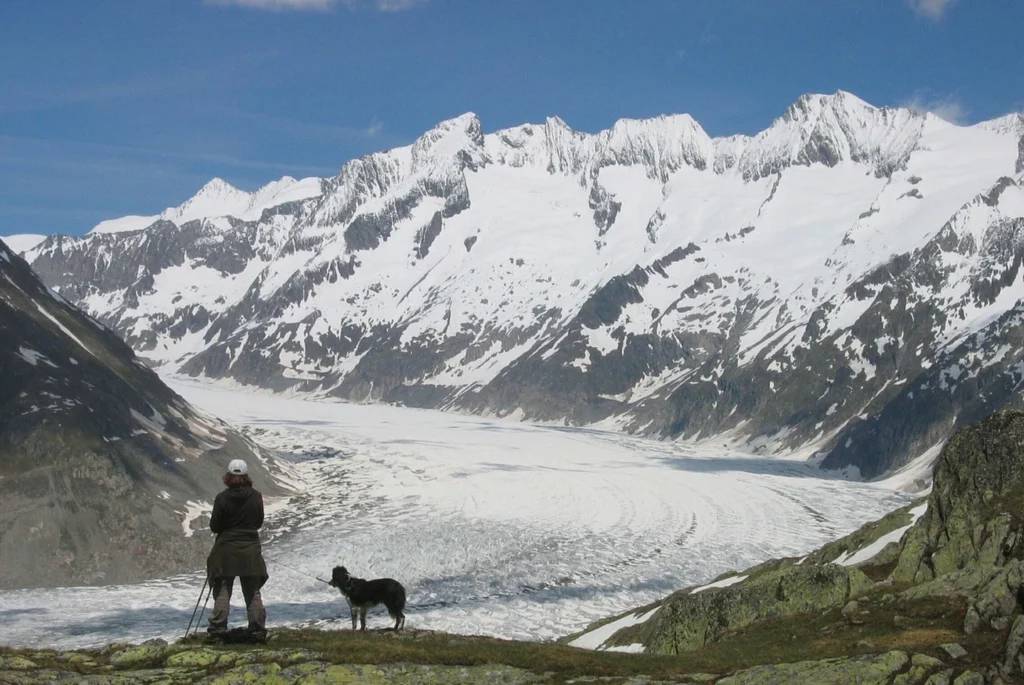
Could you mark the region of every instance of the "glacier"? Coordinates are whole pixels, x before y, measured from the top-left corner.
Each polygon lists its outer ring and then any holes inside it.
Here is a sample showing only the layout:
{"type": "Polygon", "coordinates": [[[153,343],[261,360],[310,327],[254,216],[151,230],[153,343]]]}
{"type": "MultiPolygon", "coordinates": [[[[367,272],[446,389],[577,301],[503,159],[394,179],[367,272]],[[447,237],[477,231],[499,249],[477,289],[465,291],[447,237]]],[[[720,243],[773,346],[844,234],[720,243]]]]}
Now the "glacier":
{"type": "MultiPolygon", "coordinates": [[[[348,609],[341,595],[321,582],[335,565],[344,565],[361,577],[394,576],[409,589],[408,627],[531,640],[551,640],[585,628],[591,622],[658,599],[671,592],[772,557],[801,555],[913,499],[894,487],[832,479],[800,461],[754,457],[722,448],[697,450],[679,444],[590,429],[540,426],[426,410],[312,400],[172,378],[169,384],[193,405],[222,417],[285,457],[284,474],[297,487],[298,495],[267,498],[268,523],[262,535],[271,578],[263,593],[271,626],[314,626],[329,630],[349,629],[348,609]]],[[[12,646],[93,647],[116,641],[140,642],[152,638],[178,639],[185,630],[204,579],[198,572],[135,584],[0,592],[0,644],[12,646]]],[[[186,523],[205,524],[211,502],[187,502],[186,523]]],[[[390,624],[382,610],[369,616],[371,629],[390,624]]],[[[243,620],[238,605],[233,620],[243,620]]]]}

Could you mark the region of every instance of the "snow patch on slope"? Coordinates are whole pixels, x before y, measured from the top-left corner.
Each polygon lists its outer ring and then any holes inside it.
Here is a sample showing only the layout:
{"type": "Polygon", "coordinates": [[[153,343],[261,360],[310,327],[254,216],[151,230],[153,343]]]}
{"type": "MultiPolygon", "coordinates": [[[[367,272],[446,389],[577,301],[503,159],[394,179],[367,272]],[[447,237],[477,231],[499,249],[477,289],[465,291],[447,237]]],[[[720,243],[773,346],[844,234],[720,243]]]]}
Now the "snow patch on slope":
{"type": "Polygon", "coordinates": [[[844,553],[832,562],[843,566],[856,566],[873,558],[887,546],[892,543],[898,543],[906,532],[925,514],[929,506],[926,502],[910,510],[911,518],[911,523],[883,535],[868,545],[858,550],[851,550],[844,553]]]}
{"type": "Polygon", "coordinates": [[[620,630],[642,624],[648,620],[657,612],[660,607],[656,607],[646,612],[641,612],[627,615],[601,626],[578,637],[568,644],[578,648],[592,650],[625,651],[633,651],[631,644],[627,649],[604,646],[607,640],[620,630]]]}

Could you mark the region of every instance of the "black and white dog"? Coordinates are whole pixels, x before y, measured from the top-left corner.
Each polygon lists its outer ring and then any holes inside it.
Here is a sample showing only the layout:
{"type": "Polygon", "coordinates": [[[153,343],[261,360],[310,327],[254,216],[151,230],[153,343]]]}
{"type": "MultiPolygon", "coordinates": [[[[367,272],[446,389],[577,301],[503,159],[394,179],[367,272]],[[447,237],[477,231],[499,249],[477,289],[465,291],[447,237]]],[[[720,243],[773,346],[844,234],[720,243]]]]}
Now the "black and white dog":
{"type": "Polygon", "coordinates": [[[360,620],[362,630],[366,630],[366,617],[368,610],[380,604],[384,604],[389,614],[395,621],[395,630],[401,630],[405,623],[406,592],[402,584],[392,578],[385,578],[366,580],[351,576],[345,567],[339,566],[333,569],[330,585],[339,589],[346,599],[350,607],[353,631],[356,629],[357,614],[360,620]]]}

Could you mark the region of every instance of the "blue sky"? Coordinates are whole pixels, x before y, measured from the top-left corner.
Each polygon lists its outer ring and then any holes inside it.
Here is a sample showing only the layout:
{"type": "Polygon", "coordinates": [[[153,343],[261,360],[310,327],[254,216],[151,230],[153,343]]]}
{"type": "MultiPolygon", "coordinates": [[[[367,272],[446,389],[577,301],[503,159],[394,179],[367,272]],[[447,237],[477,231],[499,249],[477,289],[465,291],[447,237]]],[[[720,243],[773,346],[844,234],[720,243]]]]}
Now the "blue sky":
{"type": "Polygon", "coordinates": [[[349,158],[408,142],[439,121],[471,110],[480,115],[486,132],[557,114],[578,130],[598,131],[620,118],[689,112],[713,135],[756,132],[764,128],[802,93],[848,90],[877,105],[914,105],[966,123],[1024,109],[1024,75],[1016,44],[1024,19],[1024,2],[995,0],[247,0],[10,0],[0,5],[0,233],[84,233],[100,220],[133,213],[152,214],[182,202],[215,175],[248,190],[281,176],[332,175],[349,158]]]}

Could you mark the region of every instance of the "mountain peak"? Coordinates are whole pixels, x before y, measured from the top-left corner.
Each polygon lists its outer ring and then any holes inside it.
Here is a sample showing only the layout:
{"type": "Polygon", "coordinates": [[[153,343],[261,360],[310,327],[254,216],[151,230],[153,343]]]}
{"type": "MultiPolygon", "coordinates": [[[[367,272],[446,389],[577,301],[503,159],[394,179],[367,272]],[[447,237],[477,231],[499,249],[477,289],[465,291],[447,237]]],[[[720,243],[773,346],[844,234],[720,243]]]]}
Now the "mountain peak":
{"type": "Polygon", "coordinates": [[[219,177],[215,177],[206,183],[196,194],[197,197],[222,197],[226,195],[232,195],[244,192],[219,177]]]}
{"type": "Polygon", "coordinates": [[[545,127],[550,128],[557,128],[572,131],[572,129],[561,117],[554,115],[546,118],[545,123],[545,127]]]}
{"type": "Polygon", "coordinates": [[[435,141],[452,134],[464,135],[476,144],[482,144],[482,126],[479,118],[474,112],[469,112],[440,122],[420,137],[417,141],[435,141]]]}
{"type": "Polygon", "coordinates": [[[737,162],[744,177],[754,179],[775,173],[788,166],[821,163],[831,167],[845,160],[874,164],[876,173],[884,175],[903,164],[916,147],[926,121],[925,117],[909,109],[878,108],[845,91],[838,91],[833,94],[803,94],[769,128],[750,139],[737,162]]]}
{"type": "Polygon", "coordinates": [[[686,132],[696,129],[703,133],[703,129],[690,114],[684,113],[682,114],[664,114],[649,118],[636,119],[632,118],[621,118],[614,123],[611,131],[638,131],[644,129],[651,131],[663,131],[686,132]]]}
{"type": "Polygon", "coordinates": [[[619,119],[610,130],[600,134],[602,152],[598,164],[602,166],[610,163],[623,164],[643,164],[651,176],[667,180],[669,173],[683,166],[689,166],[699,169],[707,168],[714,156],[714,146],[709,136],[699,124],[689,114],[665,115],[647,119],[619,119]]]}
{"type": "Polygon", "coordinates": [[[1024,135],[1024,113],[1012,113],[991,120],[979,123],[979,127],[999,133],[1007,133],[1015,135],[1024,135]]]}
{"type": "Polygon", "coordinates": [[[414,142],[411,149],[413,171],[459,156],[463,152],[469,154],[471,158],[477,159],[481,158],[484,145],[484,137],[480,120],[475,113],[468,112],[457,117],[440,122],[414,142]]]}
{"type": "Polygon", "coordinates": [[[827,110],[837,115],[862,115],[881,111],[881,109],[846,91],[839,90],[832,94],[823,94],[809,93],[801,95],[786,111],[781,118],[786,121],[813,121],[817,119],[827,110]]]}

